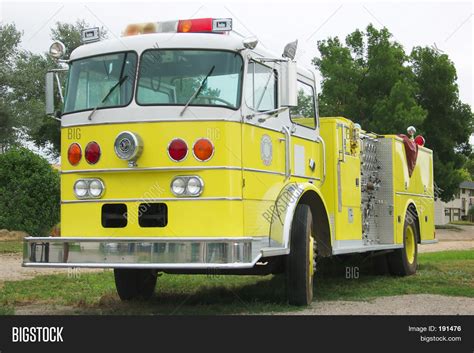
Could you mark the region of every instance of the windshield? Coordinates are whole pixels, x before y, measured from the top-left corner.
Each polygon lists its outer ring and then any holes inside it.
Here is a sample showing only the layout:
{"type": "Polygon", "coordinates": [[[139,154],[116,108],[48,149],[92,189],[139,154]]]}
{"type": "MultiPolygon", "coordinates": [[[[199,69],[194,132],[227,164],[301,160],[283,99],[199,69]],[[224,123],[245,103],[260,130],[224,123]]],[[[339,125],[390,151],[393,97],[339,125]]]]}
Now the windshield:
{"type": "Polygon", "coordinates": [[[144,52],[141,59],[137,92],[137,104],[144,105],[219,106],[236,109],[240,106],[241,96],[241,83],[243,62],[241,57],[238,53],[212,50],[165,50],[157,49],[144,52]]]}
{"type": "Polygon", "coordinates": [[[137,59],[137,55],[132,52],[110,54],[86,58],[74,61],[71,64],[68,82],[67,94],[65,100],[64,113],[69,113],[79,111],[105,108],[110,107],[119,107],[128,105],[132,100],[137,59]]]}

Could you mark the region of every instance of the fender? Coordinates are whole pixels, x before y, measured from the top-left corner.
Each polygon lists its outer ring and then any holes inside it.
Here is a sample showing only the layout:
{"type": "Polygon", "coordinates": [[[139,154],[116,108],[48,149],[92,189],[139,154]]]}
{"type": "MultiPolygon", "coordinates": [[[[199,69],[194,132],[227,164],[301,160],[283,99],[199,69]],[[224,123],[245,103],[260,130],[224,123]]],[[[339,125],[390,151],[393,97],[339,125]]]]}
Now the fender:
{"type": "MultiPolygon", "coordinates": [[[[329,233],[331,233],[330,221],[328,216],[326,204],[320,190],[311,183],[308,182],[300,183],[293,182],[286,185],[281,191],[275,202],[275,203],[271,220],[270,233],[270,239],[273,244],[287,249],[287,253],[289,253],[290,247],[290,240],[291,228],[296,207],[299,203],[306,199],[306,196],[312,196],[308,193],[314,192],[318,196],[322,203],[324,210],[324,221],[328,223],[329,233]]],[[[329,234],[329,242],[331,238],[331,234],[329,234]]],[[[313,207],[312,212],[314,213],[313,207]]]]}
{"type": "MultiPolygon", "coordinates": [[[[415,201],[411,198],[409,198],[405,203],[404,207],[403,208],[403,212],[401,215],[401,222],[398,224],[402,224],[401,231],[397,231],[396,234],[395,244],[398,244],[403,243],[403,226],[408,209],[412,204],[414,208],[416,213],[417,218],[420,214],[418,210],[418,207],[415,201]]],[[[420,242],[421,235],[420,232],[420,227],[418,223],[417,227],[419,239],[416,241],[420,242]]]]}

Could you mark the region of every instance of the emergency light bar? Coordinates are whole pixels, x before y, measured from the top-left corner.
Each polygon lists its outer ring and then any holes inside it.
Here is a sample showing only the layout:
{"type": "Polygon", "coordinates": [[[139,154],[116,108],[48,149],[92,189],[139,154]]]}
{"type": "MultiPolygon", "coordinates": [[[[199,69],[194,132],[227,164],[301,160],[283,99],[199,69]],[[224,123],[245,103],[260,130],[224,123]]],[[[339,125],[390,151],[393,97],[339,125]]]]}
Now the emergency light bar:
{"type": "Polygon", "coordinates": [[[203,18],[199,19],[191,19],[171,21],[142,23],[136,24],[131,24],[127,26],[122,36],[130,36],[142,34],[157,33],[219,33],[221,34],[232,30],[232,18],[222,18],[218,19],[210,18],[203,18]]]}

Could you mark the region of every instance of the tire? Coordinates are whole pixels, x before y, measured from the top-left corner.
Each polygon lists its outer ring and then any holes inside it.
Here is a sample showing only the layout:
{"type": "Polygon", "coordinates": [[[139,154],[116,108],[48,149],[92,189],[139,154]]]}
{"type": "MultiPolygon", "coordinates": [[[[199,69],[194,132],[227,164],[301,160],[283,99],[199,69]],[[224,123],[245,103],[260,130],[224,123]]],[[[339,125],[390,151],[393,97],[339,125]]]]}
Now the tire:
{"type": "Polygon", "coordinates": [[[157,279],[157,275],[150,270],[138,269],[114,269],[114,275],[117,293],[122,301],[137,300],[145,300],[150,299],[154,292],[157,279]]]}
{"type": "Polygon", "coordinates": [[[390,272],[392,275],[405,276],[416,274],[417,264],[417,240],[419,237],[416,225],[412,218],[407,216],[404,223],[403,238],[403,248],[396,250],[388,255],[387,258],[390,272]]]}
{"type": "Polygon", "coordinates": [[[287,257],[286,266],[287,292],[289,305],[304,306],[311,304],[313,297],[314,252],[314,239],[312,235],[312,230],[313,224],[311,211],[308,205],[299,204],[296,208],[291,230],[290,247],[290,253],[287,257]]]}

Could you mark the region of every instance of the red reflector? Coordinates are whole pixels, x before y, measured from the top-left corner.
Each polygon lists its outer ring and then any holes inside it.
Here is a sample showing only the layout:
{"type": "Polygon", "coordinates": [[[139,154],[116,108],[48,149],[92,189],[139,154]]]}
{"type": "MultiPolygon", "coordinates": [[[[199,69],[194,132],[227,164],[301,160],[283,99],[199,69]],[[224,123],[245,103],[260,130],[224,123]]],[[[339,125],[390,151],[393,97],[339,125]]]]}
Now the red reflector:
{"type": "Polygon", "coordinates": [[[212,32],[213,28],[213,19],[211,18],[201,18],[203,19],[199,19],[179,20],[178,25],[178,32],[183,32],[181,33],[190,32],[212,32]]]}
{"type": "Polygon", "coordinates": [[[68,157],[68,161],[69,161],[71,165],[77,165],[79,162],[82,156],[82,151],[80,145],[77,143],[73,143],[69,146],[67,155],[68,157]]]}
{"type": "Polygon", "coordinates": [[[168,147],[168,153],[171,159],[175,161],[180,161],[184,159],[187,155],[188,151],[188,149],[187,145],[185,141],[181,139],[176,139],[172,140],[168,147]]]}
{"type": "Polygon", "coordinates": [[[425,142],[425,140],[423,136],[421,135],[417,135],[415,139],[415,143],[420,146],[424,146],[425,142]]]}
{"type": "Polygon", "coordinates": [[[95,164],[99,161],[101,154],[101,152],[99,144],[95,142],[91,142],[86,146],[85,153],[85,158],[89,164],[95,164]]]}

